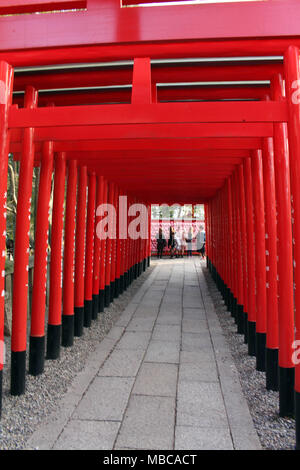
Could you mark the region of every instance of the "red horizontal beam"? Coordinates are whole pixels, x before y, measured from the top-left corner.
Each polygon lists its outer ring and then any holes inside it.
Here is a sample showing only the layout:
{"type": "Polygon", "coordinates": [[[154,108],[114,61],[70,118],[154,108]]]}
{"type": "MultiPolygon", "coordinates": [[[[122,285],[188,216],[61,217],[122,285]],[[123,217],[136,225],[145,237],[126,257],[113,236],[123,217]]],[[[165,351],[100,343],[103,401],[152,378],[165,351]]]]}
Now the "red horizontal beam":
{"type": "MultiPolygon", "coordinates": [[[[203,100],[237,99],[241,100],[246,99],[253,99],[257,100],[262,99],[271,92],[269,87],[228,87],[224,88],[184,87],[174,87],[164,88],[158,87],[157,94],[157,101],[203,100]]],[[[92,105],[104,103],[131,103],[131,89],[122,89],[117,89],[102,91],[62,93],[40,93],[39,98],[39,106],[47,106],[52,102],[55,106],[92,105]]],[[[22,108],[24,100],[24,95],[14,95],[12,102],[22,108]]]]}
{"type": "Polygon", "coordinates": [[[194,151],[199,150],[212,152],[221,150],[229,151],[233,156],[235,151],[254,149],[258,149],[262,148],[262,140],[256,137],[248,138],[192,138],[194,139],[176,137],[176,139],[167,138],[163,139],[137,139],[111,140],[107,139],[91,141],[78,141],[70,142],[66,141],[58,142],[54,144],[55,151],[66,151],[89,152],[98,150],[109,151],[114,151],[118,150],[122,152],[128,151],[132,152],[149,150],[154,151],[194,151]]]}
{"type": "MultiPolygon", "coordinates": [[[[249,150],[262,148],[262,142],[260,138],[222,138],[180,139],[182,138],[172,139],[167,138],[165,139],[141,139],[109,140],[106,139],[94,141],[58,141],[54,143],[54,151],[58,152],[63,151],[68,152],[67,157],[70,152],[76,152],[77,156],[80,160],[82,152],[88,152],[92,156],[94,152],[103,151],[106,158],[110,158],[112,152],[118,151],[122,154],[127,151],[133,154],[148,151],[156,152],[161,151],[182,151],[186,152],[195,151],[200,151],[211,156],[214,154],[220,155],[227,151],[233,157],[239,155],[239,152],[246,152],[245,156],[249,156],[249,150]]],[[[19,142],[11,142],[10,147],[10,152],[15,153],[20,153],[23,145],[19,142]]],[[[41,152],[42,146],[41,142],[36,142],[35,147],[35,152],[41,152]]],[[[14,131],[12,138],[15,139],[20,138],[20,131],[14,131]]]]}
{"type": "Polygon", "coordinates": [[[1,0],[0,11],[0,15],[13,14],[18,14],[38,12],[42,12],[58,10],[79,9],[86,8],[87,0],[1,0]]]}
{"type": "MultiPolygon", "coordinates": [[[[88,0],[86,12],[60,13],[49,15],[28,15],[28,17],[3,17],[0,22],[2,50],[30,49],[86,45],[95,44],[113,44],[161,41],[177,41],[242,38],[251,38],[288,37],[299,36],[299,26],[300,6],[298,0],[287,0],[263,1],[217,4],[202,4],[171,6],[162,6],[147,8],[120,8],[120,0],[88,0]],[[268,18],[268,21],[258,21],[258,18],[268,18]]],[[[256,43],[256,50],[261,49],[256,43]]],[[[217,55],[222,55],[221,49],[217,55]]]]}
{"type": "Polygon", "coordinates": [[[287,106],[285,102],[214,102],[147,104],[142,105],[132,104],[83,106],[61,107],[51,107],[31,109],[30,108],[18,109],[14,106],[10,108],[9,117],[9,128],[16,128],[35,127],[86,126],[101,125],[173,123],[234,123],[241,122],[245,123],[252,122],[287,122],[287,106]]]}
{"type": "MultiPolygon", "coordinates": [[[[283,68],[282,63],[233,63],[227,64],[202,64],[196,63],[192,65],[174,64],[170,65],[152,65],[151,70],[151,75],[153,83],[164,83],[185,82],[208,81],[269,80],[276,73],[281,73],[283,68]]],[[[95,86],[127,85],[132,83],[132,66],[125,66],[82,70],[56,71],[25,73],[16,73],[14,83],[14,90],[24,90],[26,86],[33,86],[37,89],[66,88],[84,86],[88,87],[95,86]]]]}
{"type": "MultiPolygon", "coordinates": [[[[273,123],[187,123],[179,124],[175,123],[169,124],[157,124],[137,125],[139,124],[119,125],[85,126],[61,127],[48,127],[36,128],[35,133],[35,141],[70,141],[112,139],[126,140],[129,139],[152,139],[183,138],[196,139],[209,137],[210,138],[251,137],[273,137],[273,123]]],[[[22,133],[21,129],[13,129],[11,133],[11,142],[21,142],[22,137],[22,133]]]]}

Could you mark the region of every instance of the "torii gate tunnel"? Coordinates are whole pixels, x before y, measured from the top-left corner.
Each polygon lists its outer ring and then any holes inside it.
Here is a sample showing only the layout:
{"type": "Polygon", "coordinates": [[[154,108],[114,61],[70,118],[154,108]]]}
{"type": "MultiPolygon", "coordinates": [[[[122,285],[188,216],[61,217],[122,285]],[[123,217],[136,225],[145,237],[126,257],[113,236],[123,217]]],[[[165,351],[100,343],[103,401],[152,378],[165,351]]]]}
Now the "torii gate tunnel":
{"type": "Polygon", "coordinates": [[[97,235],[97,226],[104,216],[97,210],[102,203],[119,207],[126,196],[129,204],[144,204],[150,220],[150,203],[203,203],[205,207],[208,266],[237,325],[237,333],[244,335],[250,355],[256,356],[256,369],[266,372],[266,389],[279,390],[279,412],[281,417],[294,416],[296,420],[296,448],[300,448],[300,229],[300,73],[299,57],[300,37],[300,5],[298,0],[247,1],[219,3],[169,2],[138,0],[2,0],[0,7],[0,264],[0,342],[4,340],[4,293],[7,178],[9,151],[20,164],[20,169],[15,236],[12,336],[11,341],[11,394],[19,395],[25,392],[27,333],[27,318],[30,318],[29,374],[39,375],[44,371],[44,355],[51,361],[59,356],[61,346],[72,346],[74,335],[81,336],[103,310],[148,266],[150,258],[150,237],[133,239],[127,236],[127,228],[135,213],[130,213],[125,221],[117,221],[118,228],[125,223],[125,235],[100,239],[97,235]],[[30,205],[34,166],[41,166],[35,238],[34,277],[31,312],[27,312],[30,205]],[[46,344],[45,335],[45,287],[49,200],[53,173],[54,185],[51,244],[50,295],[46,344]],[[67,184],[66,205],[64,209],[65,180],[67,184]]]}

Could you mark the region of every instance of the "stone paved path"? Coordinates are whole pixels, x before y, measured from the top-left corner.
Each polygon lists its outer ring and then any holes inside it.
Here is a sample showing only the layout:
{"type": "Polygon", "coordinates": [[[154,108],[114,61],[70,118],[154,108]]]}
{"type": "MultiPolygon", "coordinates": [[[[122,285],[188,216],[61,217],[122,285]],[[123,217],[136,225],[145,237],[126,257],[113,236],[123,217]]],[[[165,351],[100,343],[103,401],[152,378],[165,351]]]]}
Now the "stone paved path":
{"type": "Polygon", "coordinates": [[[89,359],[87,366],[76,378],[61,404],[61,408],[36,430],[28,443],[29,448],[50,449],[144,449],[148,450],[259,449],[260,445],[245,398],[242,393],[236,369],[213,306],[202,271],[203,262],[196,258],[153,261],[156,267],[124,311],[116,324],[89,359]]]}

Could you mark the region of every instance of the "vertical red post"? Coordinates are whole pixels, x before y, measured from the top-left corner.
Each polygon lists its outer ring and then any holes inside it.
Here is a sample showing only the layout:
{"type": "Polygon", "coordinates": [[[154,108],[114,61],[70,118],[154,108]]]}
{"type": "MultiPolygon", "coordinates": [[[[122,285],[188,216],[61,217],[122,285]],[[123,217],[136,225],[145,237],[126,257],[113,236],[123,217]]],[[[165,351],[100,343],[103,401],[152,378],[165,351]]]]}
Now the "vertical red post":
{"type": "Polygon", "coordinates": [[[255,275],[255,250],[254,227],[253,195],[252,169],[251,166],[251,158],[246,158],[244,162],[244,171],[245,185],[246,189],[245,194],[246,214],[247,220],[247,274],[248,296],[248,332],[247,336],[248,340],[248,354],[251,356],[255,356],[256,352],[255,347],[256,339],[255,341],[256,333],[256,298],[255,275]]]}
{"type": "Polygon", "coordinates": [[[63,304],[62,327],[62,344],[65,348],[73,345],[74,337],[74,256],[75,234],[75,223],[76,201],[77,175],[77,160],[70,160],[68,163],[68,172],[67,189],[66,204],[65,227],[64,252],[63,286],[63,304]]]}
{"type": "Polygon", "coordinates": [[[234,174],[235,194],[235,204],[236,222],[236,226],[237,254],[236,252],[237,258],[237,298],[238,302],[237,309],[237,332],[244,335],[244,310],[243,312],[244,297],[243,260],[242,240],[241,225],[241,216],[240,197],[241,199],[240,190],[240,183],[237,170],[234,174]]]}
{"type": "Polygon", "coordinates": [[[117,229],[116,252],[116,280],[115,293],[116,299],[122,292],[121,288],[122,266],[122,244],[123,240],[121,238],[122,234],[120,233],[121,231],[121,222],[122,220],[120,216],[120,213],[122,209],[122,198],[120,189],[119,188],[118,196],[117,229]]]}
{"type": "Polygon", "coordinates": [[[233,294],[232,311],[232,315],[237,323],[238,303],[238,272],[237,249],[237,224],[236,205],[235,192],[234,188],[235,184],[234,179],[234,175],[232,175],[230,179],[231,182],[230,187],[232,206],[232,232],[233,248],[232,252],[233,258],[232,256],[233,272],[233,294]]]}
{"type": "Polygon", "coordinates": [[[243,165],[239,165],[238,169],[239,191],[239,207],[240,219],[241,241],[241,247],[243,262],[243,318],[242,316],[244,339],[245,343],[249,342],[248,341],[248,331],[247,327],[248,315],[248,298],[247,267],[247,234],[246,213],[245,190],[244,178],[243,165]]]}
{"type": "MultiPolygon", "coordinates": [[[[105,272],[105,307],[109,307],[110,302],[111,267],[112,257],[112,234],[109,233],[106,242],[106,249],[105,272]]],[[[115,185],[113,183],[109,183],[108,188],[108,211],[110,214],[109,220],[109,224],[111,229],[113,228],[114,220],[113,209],[115,189],[115,185]]]]}
{"type": "Polygon", "coordinates": [[[51,242],[50,280],[49,304],[48,315],[47,346],[47,359],[57,359],[60,354],[61,333],[62,311],[62,246],[63,238],[64,216],[65,179],[66,175],[66,156],[64,152],[61,152],[56,155],[55,162],[54,187],[52,219],[51,242]]]}
{"type": "Polygon", "coordinates": [[[84,327],[91,327],[92,315],[92,298],[93,276],[93,266],[94,244],[94,235],[95,213],[96,182],[96,176],[93,171],[88,178],[88,201],[87,210],[86,233],[86,241],[85,264],[85,274],[84,297],[84,327]]]}
{"type": "MultiPolygon", "coordinates": [[[[279,412],[280,416],[288,415],[293,413],[293,384],[294,364],[293,360],[294,320],[294,290],[293,267],[293,245],[291,203],[289,148],[286,123],[274,123],[274,159],[276,192],[277,212],[277,228],[278,250],[277,249],[278,261],[277,265],[278,273],[278,305],[279,327],[279,355],[278,359],[279,367],[279,412]],[[286,375],[290,378],[286,381],[286,375]]],[[[282,76],[278,75],[273,77],[271,84],[272,94],[272,99],[276,101],[284,100],[284,86],[282,76]]],[[[297,425],[299,432],[298,442],[300,443],[300,420],[297,425]]],[[[296,388],[296,397],[298,389],[300,393],[300,383],[298,388],[296,388]]]]}
{"type": "Polygon", "coordinates": [[[75,279],[74,302],[74,336],[79,337],[83,335],[84,313],[84,284],[85,240],[86,218],[86,205],[87,183],[87,166],[81,166],[78,172],[79,176],[77,196],[76,225],[76,235],[75,266],[75,279]]]}
{"type": "MultiPolygon", "coordinates": [[[[104,311],[105,301],[105,272],[106,250],[106,241],[104,237],[103,238],[103,233],[100,233],[101,237],[100,252],[100,267],[99,294],[99,312],[103,312],[104,311]]],[[[103,205],[107,203],[107,194],[108,188],[107,181],[103,180],[103,205]]]]}
{"type": "MultiPolygon", "coordinates": [[[[114,302],[113,301],[115,297],[115,291],[116,287],[115,283],[116,275],[116,244],[117,238],[116,240],[117,234],[117,218],[116,216],[115,219],[115,236],[111,241],[111,264],[110,285],[110,302],[114,302]]],[[[115,188],[113,204],[115,213],[115,217],[118,213],[118,189],[116,185],[115,188]]]]}
{"type": "MultiPolygon", "coordinates": [[[[100,284],[99,280],[100,274],[100,257],[101,241],[97,234],[97,219],[95,215],[94,238],[94,254],[93,277],[93,298],[92,319],[97,319],[99,310],[99,290],[100,284]]],[[[96,206],[95,214],[97,214],[97,208],[102,204],[103,200],[103,188],[104,190],[103,177],[101,176],[97,176],[96,206]]]]}
{"type": "Polygon", "coordinates": [[[264,184],[265,219],[266,233],[266,254],[267,306],[267,328],[266,351],[266,388],[269,390],[278,390],[278,344],[279,340],[278,321],[278,303],[277,280],[277,227],[276,204],[275,181],[274,159],[273,142],[273,138],[263,138],[263,162],[264,184]]]}
{"type": "MultiPolygon", "coordinates": [[[[295,323],[296,331],[295,338],[292,337],[289,326],[285,332],[287,343],[292,342],[292,347],[297,349],[300,341],[300,189],[299,185],[300,171],[300,110],[299,93],[300,75],[299,52],[298,47],[290,46],[286,52],[284,58],[286,97],[288,108],[288,132],[290,159],[291,192],[293,212],[293,233],[294,245],[293,249],[294,257],[294,278],[295,288],[294,292],[295,308],[295,323]]],[[[295,403],[297,448],[300,448],[300,362],[292,355],[293,368],[288,361],[286,366],[279,369],[280,377],[279,375],[280,387],[283,381],[286,385],[285,389],[287,394],[285,402],[290,401],[290,406],[282,409],[282,413],[289,415],[293,414],[293,406],[292,408],[293,399],[292,388],[295,384],[295,403]]]]}
{"type": "MultiPolygon", "coordinates": [[[[18,268],[14,273],[13,299],[12,308],[11,366],[11,395],[22,395],[25,391],[25,376],[26,354],[27,330],[27,309],[29,254],[30,217],[32,186],[32,181],[34,158],[34,128],[25,128],[23,138],[19,181],[17,211],[16,221],[14,263],[18,268]]],[[[25,94],[25,102],[24,104],[26,108],[35,108],[37,104],[37,91],[32,87],[27,87],[25,94]]]]}
{"type": "Polygon", "coordinates": [[[6,241],[6,212],[7,190],[8,159],[9,147],[8,114],[12,99],[13,79],[13,70],[11,66],[5,62],[0,61],[0,79],[2,86],[2,92],[0,102],[0,176],[1,174],[0,183],[0,268],[1,275],[0,276],[0,416],[1,418],[2,404],[2,387],[3,375],[4,353],[4,320],[5,286],[5,263],[6,241]]]}
{"type": "Polygon", "coordinates": [[[53,165],[53,142],[44,142],[42,152],[37,209],[36,222],[35,245],[33,290],[32,297],[31,320],[30,345],[29,352],[29,373],[35,376],[41,374],[44,370],[45,344],[45,315],[46,297],[47,275],[48,251],[49,206],[51,193],[51,188],[53,165]]]}
{"type": "Polygon", "coordinates": [[[256,285],[256,302],[257,313],[256,320],[256,369],[260,371],[265,371],[265,359],[266,339],[267,317],[266,311],[267,307],[266,288],[266,272],[265,227],[265,217],[264,194],[263,176],[262,155],[261,150],[254,150],[252,158],[253,196],[255,231],[255,257],[256,261],[255,265],[256,285]]]}

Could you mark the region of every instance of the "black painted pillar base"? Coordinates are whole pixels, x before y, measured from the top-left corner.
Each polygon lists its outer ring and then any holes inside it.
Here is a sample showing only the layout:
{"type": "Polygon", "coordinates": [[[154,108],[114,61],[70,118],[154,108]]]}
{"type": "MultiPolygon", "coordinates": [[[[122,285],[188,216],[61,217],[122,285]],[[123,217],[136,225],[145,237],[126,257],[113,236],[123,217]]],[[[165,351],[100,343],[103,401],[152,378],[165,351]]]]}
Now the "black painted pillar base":
{"type": "Polygon", "coordinates": [[[151,261],[151,256],[149,256],[148,259],[148,267],[150,267],[151,261]]]}
{"type": "Polygon", "coordinates": [[[119,295],[122,295],[124,291],[124,276],[122,273],[120,276],[119,291],[119,295]]]}
{"type": "Polygon", "coordinates": [[[266,348],[266,389],[269,390],[278,391],[278,349],[274,349],[266,348]]]}
{"type": "Polygon", "coordinates": [[[256,322],[250,321],[248,319],[248,355],[252,356],[256,356],[256,322]]]}
{"type": "Polygon", "coordinates": [[[89,327],[91,326],[92,320],[92,314],[93,304],[92,300],[89,300],[85,299],[84,302],[84,327],[88,328],[89,327]]]}
{"type": "Polygon", "coordinates": [[[143,261],[143,271],[145,272],[147,268],[147,259],[146,257],[143,261]]]}
{"type": "Polygon", "coordinates": [[[246,312],[244,312],[244,344],[248,344],[248,313],[246,312]]]}
{"type": "Polygon", "coordinates": [[[92,299],[92,320],[96,320],[98,318],[99,302],[99,296],[97,294],[93,294],[92,299]]]}
{"type": "Polygon", "coordinates": [[[54,360],[59,358],[60,356],[61,334],[61,329],[62,329],[61,325],[54,325],[48,324],[47,337],[47,348],[46,359],[49,359],[54,360]]]}
{"type": "Polygon", "coordinates": [[[84,315],[84,307],[74,307],[74,336],[79,337],[83,335],[83,331],[84,315]]]}
{"type": "Polygon", "coordinates": [[[128,281],[127,276],[127,272],[124,272],[123,277],[124,280],[123,281],[124,291],[128,290],[127,289],[128,281]]]}
{"type": "Polygon", "coordinates": [[[266,333],[256,332],[256,370],[264,372],[266,369],[266,333]]]}
{"type": "Polygon", "coordinates": [[[113,301],[115,297],[115,281],[111,281],[110,288],[110,302],[114,302],[113,301]]]}
{"type": "Polygon", "coordinates": [[[244,320],[245,322],[244,316],[243,305],[238,304],[237,307],[237,333],[240,334],[244,334],[244,320]]]}
{"type": "Polygon", "coordinates": [[[120,278],[116,278],[115,281],[115,298],[118,298],[120,294],[120,278]]]}
{"type": "Polygon", "coordinates": [[[295,392],[294,396],[295,408],[295,414],[296,434],[296,444],[295,448],[296,450],[300,450],[300,393],[296,391],[295,392]]]}
{"type": "Polygon", "coordinates": [[[233,306],[233,295],[231,291],[229,291],[228,302],[228,310],[231,314],[232,316],[233,306]]]}
{"type": "Polygon", "coordinates": [[[105,294],[105,290],[103,289],[104,290],[99,290],[99,299],[98,312],[101,313],[104,311],[104,306],[105,294]]]}
{"type": "Polygon", "coordinates": [[[290,368],[279,367],[279,415],[282,417],[294,417],[294,383],[295,371],[294,367],[290,368]]]}
{"type": "Polygon", "coordinates": [[[35,376],[42,374],[44,372],[45,350],[45,336],[39,337],[30,336],[29,353],[29,374],[35,376]]]}
{"type": "Polygon", "coordinates": [[[62,346],[66,347],[70,347],[73,345],[74,339],[74,315],[62,315],[62,346]]]}
{"type": "Polygon", "coordinates": [[[237,300],[234,296],[233,298],[233,310],[232,315],[234,319],[236,324],[237,324],[238,314],[238,307],[237,300]]]}
{"type": "Polygon", "coordinates": [[[104,306],[107,307],[110,305],[110,285],[106,285],[105,287],[104,296],[104,306]]]}
{"type": "Polygon", "coordinates": [[[25,383],[26,361],[26,351],[12,351],[11,354],[11,395],[16,396],[21,395],[25,393],[25,383]]]}

